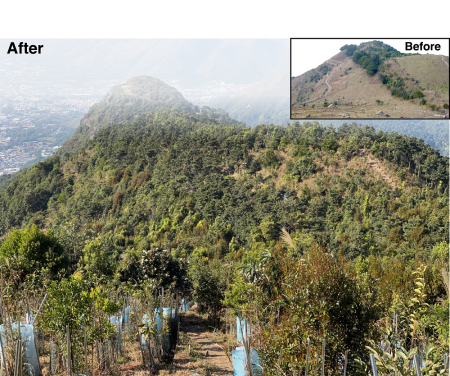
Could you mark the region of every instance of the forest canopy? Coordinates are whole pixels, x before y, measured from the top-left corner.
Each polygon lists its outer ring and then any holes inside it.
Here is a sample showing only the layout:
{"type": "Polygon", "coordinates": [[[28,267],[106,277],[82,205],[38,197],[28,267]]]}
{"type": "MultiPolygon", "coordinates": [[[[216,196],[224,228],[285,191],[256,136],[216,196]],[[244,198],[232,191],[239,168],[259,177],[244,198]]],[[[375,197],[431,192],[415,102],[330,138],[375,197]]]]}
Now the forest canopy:
{"type": "MultiPolygon", "coordinates": [[[[258,352],[268,375],[276,375],[275,363],[285,372],[305,366],[304,357],[309,337],[315,353],[327,339],[327,367],[335,373],[345,351],[350,350],[349,365],[352,374],[366,374],[356,364],[367,364],[367,346],[392,339],[391,317],[396,313],[402,338],[389,343],[417,351],[417,343],[432,342],[436,350],[427,360],[437,369],[448,346],[448,312],[449,160],[419,138],[375,130],[373,126],[343,123],[338,127],[321,125],[317,122],[295,122],[284,127],[264,124],[251,128],[237,123],[225,125],[208,115],[171,110],[162,110],[137,116],[123,123],[101,127],[88,145],[71,154],[54,156],[25,170],[0,190],[0,268],[10,288],[25,289],[33,283],[50,294],[42,316],[47,322],[47,332],[62,339],[68,321],[78,332],[95,298],[104,302],[104,316],[118,311],[119,303],[107,300],[109,292],[149,296],[159,289],[198,301],[198,310],[220,327],[225,307],[261,326],[257,332],[258,352]],[[69,291],[77,303],[71,311],[69,291]],[[7,265],[5,259],[18,261],[7,265]]],[[[105,318],[98,339],[110,337],[111,325],[105,318]]],[[[403,362],[391,366],[403,368],[403,362]]]]}

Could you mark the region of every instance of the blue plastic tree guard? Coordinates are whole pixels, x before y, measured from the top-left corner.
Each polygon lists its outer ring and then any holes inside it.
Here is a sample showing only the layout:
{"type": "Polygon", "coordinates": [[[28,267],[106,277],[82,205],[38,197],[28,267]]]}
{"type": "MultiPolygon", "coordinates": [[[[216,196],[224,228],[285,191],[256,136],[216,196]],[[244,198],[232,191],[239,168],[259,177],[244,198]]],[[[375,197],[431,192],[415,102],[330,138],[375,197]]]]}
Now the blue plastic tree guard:
{"type": "MultiPolygon", "coordinates": [[[[156,328],[163,342],[163,346],[164,350],[168,350],[170,347],[170,338],[169,333],[162,333],[162,323],[161,318],[159,312],[159,308],[155,308],[155,314],[156,328]]],[[[170,307],[163,307],[163,318],[170,318],[175,319],[177,316],[177,309],[173,308],[171,312],[170,307]]],[[[146,313],[143,317],[143,324],[150,322],[150,318],[149,318],[146,313]]],[[[141,335],[141,343],[143,346],[147,346],[147,342],[144,337],[144,335],[141,335]]]]}
{"type": "Polygon", "coordinates": [[[190,304],[188,300],[183,298],[181,301],[181,308],[183,312],[188,312],[190,307],[190,304]]]}
{"type": "Polygon", "coordinates": [[[245,333],[245,319],[238,316],[237,319],[237,340],[239,343],[243,343],[243,334],[245,339],[253,333],[252,327],[251,329],[250,324],[247,324],[247,333],[245,333]]]}
{"type": "Polygon", "coordinates": [[[117,330],[121,330],[122,328],[123,316],[121,315],[117,315],[119,316],[111,316],[109,320],[111,324],[112,324],[116,326],[117,330]]]}
{"type": "MultiPolygon", "coordinates": [[[[234,372],[234,376],[244,376],[248,375],[248,370],[247,359],[244,346],[241,346],[232,351],[232,360],[234,372]]],[[[250,349],[250,358],[252,370],[254,375],[261,375],[263,370],[260,364],[259,358],[257,353],[254,349],[250,349]]]]}
{"type": "MultiPolygon", "coordinates": [[[[41,369],[40,369],[38,357],[35,345],[34,334],[34,329],[33,325],[29,324],[20,324],[20,332],[22,340],[23,347],[24,363],[26,370],[27,374],[31,376],[37,376],[41,375],[41,369]]],[[[8,342],[9,335],[6,336],[4,323],[0,327],[1,342],[4,347],[8,342]]],[[[18,330],[19,329],[17,323],[13,323],[11,326],[16,338],[17,338],[18,330]]],[[[0,348],[0,358],[3,365],[4,360],[2,355],[5,350],[0,348]]]]}
{"type": "Polygon", "coordinates": [[[132,311],[132,306],[127,306],[125,309],[125,311],[123,315],[123,321],[124,323],[128,323],[130,314],[132,311]]]}

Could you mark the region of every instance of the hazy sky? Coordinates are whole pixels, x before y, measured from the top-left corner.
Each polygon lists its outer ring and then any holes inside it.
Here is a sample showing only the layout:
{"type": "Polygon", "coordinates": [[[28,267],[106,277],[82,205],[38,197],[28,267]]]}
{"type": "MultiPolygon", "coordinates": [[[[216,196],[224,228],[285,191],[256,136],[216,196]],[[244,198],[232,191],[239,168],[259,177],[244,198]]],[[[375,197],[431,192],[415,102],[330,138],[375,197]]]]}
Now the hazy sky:
{"type": "MultiPolygon", "coordinates": [[[[324,62],[328,59],[340,52],[340,48],[346,44],[357,44],[370,41],[375,39],[292,39],[292,69],[291,76],[298,76],[316,67],[324,62]]],[[[406,51],[405,42],[408,41],[419,44],[422,41],[428,44],[440,44],[441,48],[439,52],[435,51],[427,51],[429,53],[441,55],[449,56],[449,43],[448,39],[376,39],[384,42],[401,52],[424,53],[428,53],[426,51],[406,51]]]]}

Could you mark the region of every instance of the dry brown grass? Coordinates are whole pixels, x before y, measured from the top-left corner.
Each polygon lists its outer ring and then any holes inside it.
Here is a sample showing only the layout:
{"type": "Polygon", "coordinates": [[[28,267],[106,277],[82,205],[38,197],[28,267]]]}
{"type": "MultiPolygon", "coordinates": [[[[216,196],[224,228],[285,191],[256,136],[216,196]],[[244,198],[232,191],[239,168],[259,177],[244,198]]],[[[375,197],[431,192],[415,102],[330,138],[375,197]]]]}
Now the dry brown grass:
{"type": "MultiPolygon", "coordinates": [[[[261,176],[263,181],[258,188],[262,188],[273,182],[275,188],[279,189],[284,186],[296,190],[299,195],[304,187],[312,187],[317,178],[321,178],[336,175],[342,177],[347,169],[351,174],[358,169],[364,169],[366,172],[366,179],[380,180],[389,185],[393,189],[401,186],[401,182],[393,170],[382,161],[377,159],[367,150],[361,150],[359,155],[355,155],[349,160],[343,158],[337,154],[332,156],[324,152],[320,152],[320,157],[315,159],[314,162],[319,168],[319,172],[303,179],[299,182],[287,179],[285,175],[287,161],[295,162],[296,158],[290,157],[285,151],[275,151],[276,155],[280,159],[281,163],[277,170],[263,168],[256,174],[261,176]],[[330,160],[331,164],[325,165],[326,159],[330,160]]],[[[265,149],[253,154],[255,158],[266,151],[265,149]]],[[[246,176],[246,172],[244,169],[239,176],[246,176]]]]}
{"type": "Polygon", "coordinates": [[[397,62],[406,73],[409,73],[409,76],[419,81],[419,85],[424,84],[429,84],[431,90],[440,91],[446,86],[447,97],[448,95],[449,69],[446,64],[442,61],[442,55],[416,55],[414,56],[402,57],[396,58],[397,62]]]}
{"type": "MultiPolygon", "coordinates": [[[[382,110],[393,118],[437,118],[441,111],[432,111],[430,107],[420,105],[421,98],[410,100],[393,97],[387,87],[380,82],[377,74],[371,78],[364,70],[350,59],[346,59],[334,68],[327,78],[332,90],[323,96],[327,89],[325,82],[325,77],[318,81],[311,92],[311,83],[301,84],[305,81],[299,77],[292,81],[292,92],[291,119],[308,118],[321,119],[326,118],[376,118],[385,119],[386,117],[375,114],[382,110]],[[338,108],[327,108],[323,107],[325,100],[329,103],[338,103],[338,108]],[[296,100],[300,96],[309,96],[308,100],[302,99],[301,104],[306,102],[308,107],[304,107],[296,100]],[[377,104],[377,100],[383,101],[382,105],[377,104]]],[[[414,91],[421,90],[425,95],[428,104],[434,104],[440,107],[445,103],[449,103],[449,75],[447,66],[439,55],[421,55],[404,57],[387,62],[390,66],[386,71],[403,77],[407,88],[414,91]],[[414,80],[419,80],[418,85],[414,80]]]]}

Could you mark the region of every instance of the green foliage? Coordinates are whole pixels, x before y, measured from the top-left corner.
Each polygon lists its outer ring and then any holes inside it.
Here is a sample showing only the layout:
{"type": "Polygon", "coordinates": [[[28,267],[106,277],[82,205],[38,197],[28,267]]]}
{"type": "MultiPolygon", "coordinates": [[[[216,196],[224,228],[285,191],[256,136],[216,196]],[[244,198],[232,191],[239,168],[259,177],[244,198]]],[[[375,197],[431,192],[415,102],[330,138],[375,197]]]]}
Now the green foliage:
{"type": "MultiPolygon", "coordinates": [[[[374,355],[378,373],[381,375],[408,376],[412,376],[416,375],[415,369],[412,365],[414,356],[418,353],[417,348],[410,349],[409,351],[397,344],[389,343],[389,351],[385,351],[381,348],[377,347],[373,340],[370,340],[371,346],[367,346],[367,349],[374,355]]],[[[431,343],[426,345],[421,355],[421,361],[425,364],[421,371],[422,375],[444,375],[446,371],[441,362],[435,361],[432,357],[435,349],[431,343]]],[[[361,371],[365,371],[367,366],[364,361],[358,359],[361,371]]],[[[385,336],[389,338],[392,334],[387,332],[385,336]]]]}
{"type": "MultiPolygon", "coordinates": [[[[443,374],[447,371],[443,368],[443,354],[448,344],[448,325],[444,335],[437,334],[436,328],[428,326],[438,317],[430,313],[430,306],[426,302],[426,281],[424,277],[426,267],[420,266],[412,273],[414,277],[412,293],[402,299],[396,299],[392,308],[396,314],[395,318],[392,322],[389,318],[380,321],[380,338],[376,341],[369,339],[367,348],[375,357],[378,372],[382,374],[407,375],[415,376],[415,371],[412,365],[414,355],[418,353],[425,366],[421,369],[422,374],[429,375],[443,374]]],[[[366,359],[356,359],[358,366],[363,373],[367,366],[366,359]]],[[[442,318],[438,319],[439,325],[445,325],[447,319],[442,318]]],[[[439,308],[439,304],[432,307],[439,308]]]]}
{"type": "MultiPolygon", "coordinates": [[[[289,124],[285,127],[261,124],[253,129],[236,124],[226,126],[204,114],[183,113],[175,110],[143,114],[124,124],[102,127],[87,147],[61,160],[56,156],[25,171],[0,192],[0,233],[6,237],[0,249],[9,259],[27,260],[36,256],[21,250],[22,232],[11,229],[33,223],[52,228],[45,236],[59,237],[70,262],[70,271],[78,269],[72,278],[51,286],[43,317],[47,334],[61,337],[66,324],[79,339],[81,325],[96,321],[88,331],[90,341],[108,337],[111,326],[105,321],[109,314],[116,314],[119,305],[108,300],[108,292],[115,286],[150,297],[157,287],[193,295],[199,306],[213,320],[218,321],[225,304],[259,325],[258,338],[261,344],[261,357],[267,365],[280,363],[284,373],[293,364],[303,367],[306,342],[309,336],[315,353],[323,336],[327,341],[327,367],[342,363],[342,353],[348,349],[352,355],[349,365],[353,373],[356,356],[366,359],[365,346],[369,338],[377,341],[383,335],[378,321],[397,312],[404,329],[401,334],[409,341],[404,348],[432,333],[436,351],[430,353],[434,360],[443,352],[448,336],[448,293],[442,271],[448,264],[448,159],[419,138],[378,131],[372,127],[344,123],[337,128],[309,122],[289,124]],[[30,199],[42,192],[38,205],[30,199]]],[[[30,263],[30,272],[54,266],[46,257],[30,263]]],[[[35,225],[26,231],[36,235],[24,237],[24,245],[44,236],[35,225]]],[[[7,268],[2,262],[2,283],[7,268]]]]}
{"type": "Polygon", "coordinates": [[[45,233],[38,229],[36,225],[32,225],[31,227],[20,230],[13,230],[9,236],[2,243],[0,249],[0,262],[4,263],[7,262],[10,268],[20,273],[23,278],[35,272],[39,272],[43,269],[47,269],[55,277],[68,266],[68,260],[61,245],[53,232],[49,230],[45,233]]]}
{"type": "Polygon", "coordinates": [[[343,348],[350,350],[353,355],[360,353],[363,340],[369,331],[369,324],[374,317],[374,309],[364,305],[359,287],[342,260],[338,260],[318,247],[314,246],[300,257],[287,255],[278,248],[260,253],[243,260],[242,277],[227,297],[227,302],[238,305],[240,300],[247,302],[239,307],[246,318],[260,323],[257,339],[260,344],[259,354],[267,371],[271,374],[275,369],[274,364],[280,364],[283,371],[287,371],[290,365],[296,369],[305,367],[305,354],[307,337],[311,339],[313,349],[320,348],[322,337],[327,339],[327,364],[335,364],[339,357],[343,348]],[[281,357],[279,349],[283,349],[281,357]]]}
{"type": "Polygon", "coordinates": [[[322,65],[319,69],[312,71],[315,72],[314,74],[310,76],[310,82],[316,82],[316,83],[321,79],[330,71],[331,71],[331,67],[330,67],[326,65],[322,65]]]}
{"type": "Polygon", "coordinates": [[[189,273],[193,283],[193,290],[194,298],[197,302],[199,308],[199,312],[208,314],[210,320],[216,321],[220,319],[220,315],[224,307],[223,302],[224,296],[227,286],[222,262],[215,261],[208,263],[200,259],[194,260],[190,268],[190,272],[189,273]]]}
{"type": "Polygon", "coordinates": [[[91,241],[88,241],[82,252],[83,254],[80,264],[81,268],[86,274],[87,278],[92,279],[92,278],[96,279],[109,278],[113,276],[116,267],[114,257],[109,250],[106,249],[101,239],[98,238],[91,241]]]}
{"type": "Polygon", "coordinates": [[[397,175],[398,179],[399,177],[401,181],[405,181],[407,176],[406,172],[403,170],[399,170],[396,175],[397,175]]]}
{"type": "MultiPolygon", "coordinates": [[[[170,111],[144,115],[125,125],[113,125],[101,129],[87,149],[81,150],[63,162],[54,157],[25,171],[0,194],[0,229],[3,234],[14,226],[22,226],[32,222],[50,226],[60,238],[70,258],[70,271],[77,267],[95,270],[108,280],[116,267],[124,271],[129,268],[119,259],[129,255],[131,264],[137,267],[140,256],[132,253],[152,249],[170,249],[170,254],[177,259],[186,258],[195,250],[202,250],[203,257],[211,259],[244,253],[254,247],[270,247],[278,241],[280,228],[286,227],[298,237],[300,250],[315,242],[351,258],[374,253],[412,255],[430,252],[434,244],[447,240],[448,216],[445,211],[449,201],[444,192],[448,185],[448,160],[422,140],[394,133],[378,132],[372,127],[344,123],[339,128],[325,127],[316,122],[294,123],[284,127],[263,125],[253,128],[220,125],[203,116],[170,111]],[[405,185],[394,190],[391,185],[384,183],[374,169],[365,165],[361,152],[371,150],[372,156],[381,162],[395,181],[398,170],[406,172],[405,185]],[[27,210],[23,203],[24,197],[38,186],[51,194],[41,211],[27,210]],[[389,228],[402,228],[395,247],[389,239],[389,228]],[[365,217],[360,210],[368,194],[373,205],[365,217]],[[270,175],[260,169],[264,164],[271,169],[270,175]],[[308,178],[307,187],[299,186],[308,178]]],[[[135,276],[130,268],[130,279],[135,276]]]]}
{"type": "Polygon", "coordinates": [[[279,167],[280,163],[280,162],[274,151],[271,149],[270,149],[265,153],[264,158],[262,164],[265,168],[271,168],[276,169],[279,167]]]}
{"type": "Polygon", "coordinates": [[[141,287],[149,280],[154,281],[155,286],[161,286],[168,290],[173,289],[182,290],[186,290],[190,287],[187,278],[187,273],[186,262],[181,258],[177,259],[173,257],[171,253],[166,250],[156,248],[154,249],[131,252],[125,255],[123,265],[119,272],[121,282],[128,282],[137,287],[141,287]]]}
{"type": "Polygon", "coordinates": [[[301,156],[292,166],[287,172],[290,176],[294,178],[298,181],[301,181],[306,178],[318,171],[316,164],[314,162],[313,158],[306,156],[301,156]]]}
{"type": "Polygon", "coordinates": [[[82,345],[83,341],[83,326],[86,330],[88,343],[90,345],[97,341],[102,341],[115,333],[116,329],[114,325],[110,323],[109,316],[117,314],[120,308],[120,303],[115,303],[108,298],[108,291],[103,287],[97,287],[89,290],[89,286],[84,282],[75,278],[63,279],[59,282],[54,282],[49,286],[43,310],[38,319],[38,325],[46,334],[50,334],[64,351],[66,357],[67,355],[66,340],[66,328],[68,326],[71,338],[73,359],[82,359],[83,349],[82,345]]]}
{"type": "Polygon", "coordinates": [[[322,150],[329,152],[334,152],[338,150],[339,145],[335,138],[331,138],[329,139],[325,139],[322,141],[321,146],[322,150]]]}
{"type": "Polygon", "coordinates": [[[347,56],[352,56],[356,50],[357,49],[357,45],[347,45],[343,47],[341,49],[342,51],[344,48],[347,56]]]}
{"type": "Polygon", "coordinates": [[[364,68],[369,76],[372,76],[378,72],[378,68],[380,65],[382,61],[379,54],[375,53],[373,54],[369,54],[364,51],[358,51],[354,53],[352,60],[357,64],[364,68]]]}
{"type": "Polygon", "coordinates": [[[68,325],[71,332],[80,330],[81,325],[86,325],[90,324],[88,316],[91,309],[92,299],[88,293],[85,285],[82,281],[72,278],[69,279],[62,279],[59,283],[53,282],[48,288],[48,296],[45,302],[44,310],[40,321],[42,326],[47,329],[53,334],[59,334],[63,339],[68,325]]]}

